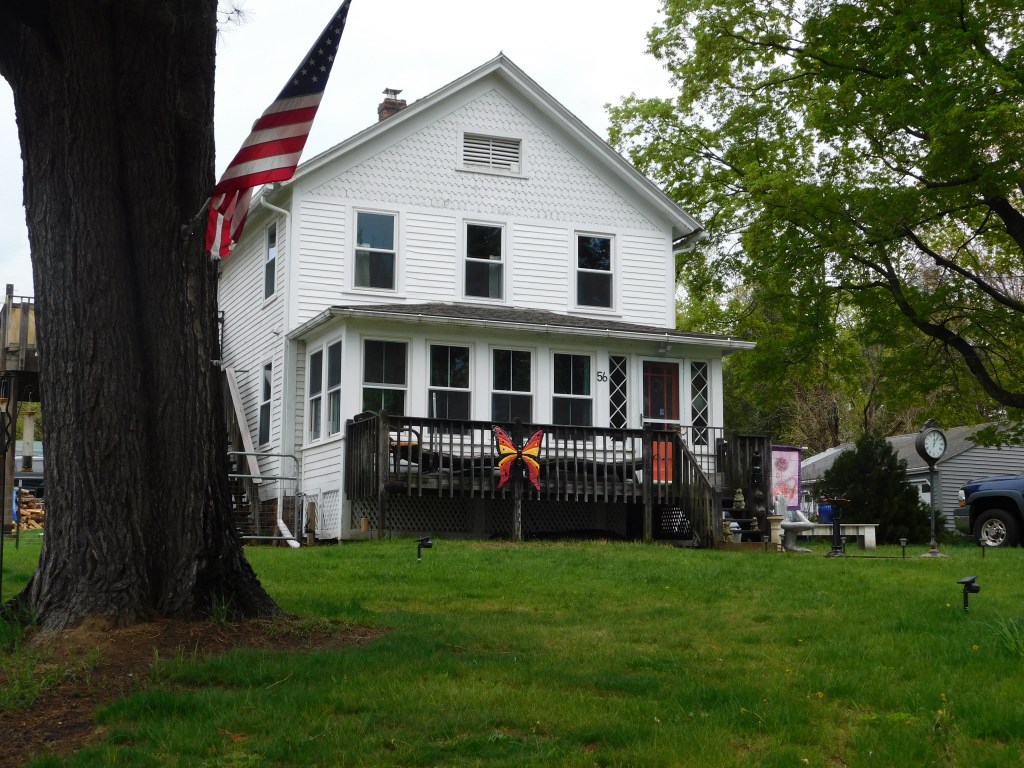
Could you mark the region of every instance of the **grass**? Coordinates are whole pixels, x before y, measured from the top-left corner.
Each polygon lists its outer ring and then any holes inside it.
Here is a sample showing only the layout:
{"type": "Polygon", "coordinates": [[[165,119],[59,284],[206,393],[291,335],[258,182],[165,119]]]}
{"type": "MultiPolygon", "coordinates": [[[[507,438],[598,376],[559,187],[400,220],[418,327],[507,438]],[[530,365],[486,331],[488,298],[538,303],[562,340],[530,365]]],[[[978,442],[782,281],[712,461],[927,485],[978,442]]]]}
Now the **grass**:
{"type": "MultiPolygon", "coordinates": [[[[414,539],[292,550],[263,547],[247,551],[260,578],[285,609],[309,618],[386,627],[391,631],[367,646],[302,654],[242,649],[217,659],[160,659],[154,685],[99,712],[104,739],[62,763],[46,757],[37,765],[106,766],[808,766],[1004,766],[1024,762],[1024,608],[1020,603],[1023,550],[989,552],[984,559],[974,547],[945,547],[948,559],[920,559],[921,547],[900,560],[898,547],[877,550],[885,558],[825,558],[826,544],[805,555],[714,552],[601,542],[512,544],[436,540],[417,563],[414,539]],[[965,614],[957,578],[975,574],[982,589],[965,614]]],[[[29,576],[7,552],[3,588],[29,576]]]]}

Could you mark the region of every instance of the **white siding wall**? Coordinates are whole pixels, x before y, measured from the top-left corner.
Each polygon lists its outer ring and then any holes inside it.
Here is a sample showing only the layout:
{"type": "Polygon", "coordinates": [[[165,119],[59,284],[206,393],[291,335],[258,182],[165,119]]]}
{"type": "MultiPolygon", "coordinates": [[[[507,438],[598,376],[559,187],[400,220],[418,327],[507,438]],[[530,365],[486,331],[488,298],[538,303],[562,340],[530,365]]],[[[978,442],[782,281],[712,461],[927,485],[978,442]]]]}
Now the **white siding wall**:
{"type": "Polygon", "coordinates": [[[508,249],[513,265],[512,303],[517,306],[524,306],[555,311],[565,311],[572,301],[570,287],[574,275],[570,267],[572,259],[572,238],[569,229],[526,223],[520,223],[510,228],[511,243],[508,249]]]}
{"type": "Polygon", "coordinates": [[[456,253],[456,243],[458,239],[457,224],[454,216],[414,211],[408,213],[399,219],[402,232],[400,239],[404,246],[404,252],[399,254],[399,261],[403,266],[404,295],[413,301],[453,300],[457,298],[456,289],[459,265],[456,253]]]}
{"type": "Polygon", "coordinates": [[[675,327],[675,285],[674,260],[671,256],[671,243],[668,234],[639,235],[630,233],[619,238],[619,259],[615,279],[620,282],[619,292],[622,316],[628,321],[647,325],[675,327]],[[667,251],[670,255],[667,263],[664,256],[667,251]]]}
{"type": "MultiPolygon", "coordinates": [[[[222,363],[235,369],[246,420],[255,447],[260,451],[279,452],[282,442],[282,395],[284,383],[284,344],[285,282],[288,236],[286,218],[278,217],[274,219],[259,219],[253,223],[248,239],[223,263],[219,289],[219,304],[224,316],[222,363]],[[273,368],[270,444],[258,446],[258,426],[262,376],[262,366],[271,361],[273,368]],[[270,300],[264,300],[265,227],[272,221],[277,223],[276,292],[270,300]]],[[[261,461],[261,473],[276,474],[279,465],[277,459],[261,461]]]]}
{"type": "Polygon", "coordinates": [[[345,234],[349,225],[347,219],[349,208],[335,200],[308,198],[300,201],[298,218],[299,246],[299,260],[295,270],[297,275],[295,325],[300,325],[327,307],[343,303],[347,259],[345,234]]]}

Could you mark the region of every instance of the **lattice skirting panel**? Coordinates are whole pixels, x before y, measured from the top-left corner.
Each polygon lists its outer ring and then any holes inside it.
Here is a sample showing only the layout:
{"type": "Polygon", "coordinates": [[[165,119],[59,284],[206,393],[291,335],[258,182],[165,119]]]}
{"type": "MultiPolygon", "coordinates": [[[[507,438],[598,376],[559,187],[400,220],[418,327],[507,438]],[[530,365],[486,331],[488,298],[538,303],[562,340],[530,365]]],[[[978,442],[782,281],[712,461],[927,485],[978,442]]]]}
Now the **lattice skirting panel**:
{"type": "Polygon", "coordinates": [[[341,494],[339,490],[322,491],[318,494],[319,498],[314,498],[317,502],[316,536],[326,538],[337,538],[340,530],[341,512],[341,494]]]}
{"type": "MultiPolygon", "coordinates": [[[[384,528],[395,533],[426,534],[443,533],[469,537],[512,536],[514,504],[509,500],[455,499],[392,496],[387,499],[384,528]]],[[[631,531],[627,521],[630,516],[636,517],[636,505],[586,503],[566,501],[524,501],[522,505],[522,524],[524,536],[562,535],[602,533],[619,537],[628,537],[631,531]]],[[[354,503],[353,514],[355,520],[366,515],[372,529],[380,529],[376,501],[369,499],[354,503]]]]}

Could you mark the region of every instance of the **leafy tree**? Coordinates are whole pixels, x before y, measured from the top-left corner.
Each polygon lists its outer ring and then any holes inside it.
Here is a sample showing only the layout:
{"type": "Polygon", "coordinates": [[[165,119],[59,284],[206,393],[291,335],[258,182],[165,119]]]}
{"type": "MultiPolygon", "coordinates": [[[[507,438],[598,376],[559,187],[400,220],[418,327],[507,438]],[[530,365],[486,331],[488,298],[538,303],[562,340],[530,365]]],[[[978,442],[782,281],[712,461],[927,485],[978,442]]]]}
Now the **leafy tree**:
{"type": "Polygon", "coordinates": [[[700,317],[722,323],[721,297],[756,299],[741,306],[755,315],[767,305],[786,313],[778,347],[757,353],[763,357],[782,351],[777,364],[837,351],[832,342],[838,328],[855,329],[861,347],[885,349],[885,363],[902,380],[919,379],[917,398],[936,381],[983,407],[1024,408],[1024,181],[1024,13],[1014,0],[911,0],[900,2],[810,0],[664,0],[665,20],[649,34],[650,51],[670,70],[679,93],[675,100],[630,98],[612,110],[612,141],[708,227],[705,247],[680,258],[680,278],[700,317]]]}
{"type": "Polygon", "coordinates": [[[41,400],[46,413],[47,530],[38,570],[20,598],[47,629],[66,627],[94,614],[123,625],[155,616],[201,617],[219,603],[240,614],[269,615],[279,610],[259,584],[229,520],[224,420],[220,408],[214,268],[204,254],[200,235],[182,229],[202,207],[214,182],[213,91],[217,11],[214,0],[87,1],[64,2],[7,2],[0,10],[0,73],[12,86],[24,167],[24,197],[33,265],[41,365],[41,400]]]}
{"type": "Polygon", "coordinates": [[[920,501],[917,491],[907,480],[905,460],[898,459],[888,441],[881,437],[866,432],[856,443],[854,449],[840,454],[830,468],[824,473],[817,486],[818,498],[844,498],[850,501],[843,506],[843,518],[854,522],[879,523],[878,536],[881,541],[893,543],[901,537],[918,542],[927,541],[930,536],[930,519],[928,510],[920,501]]]}

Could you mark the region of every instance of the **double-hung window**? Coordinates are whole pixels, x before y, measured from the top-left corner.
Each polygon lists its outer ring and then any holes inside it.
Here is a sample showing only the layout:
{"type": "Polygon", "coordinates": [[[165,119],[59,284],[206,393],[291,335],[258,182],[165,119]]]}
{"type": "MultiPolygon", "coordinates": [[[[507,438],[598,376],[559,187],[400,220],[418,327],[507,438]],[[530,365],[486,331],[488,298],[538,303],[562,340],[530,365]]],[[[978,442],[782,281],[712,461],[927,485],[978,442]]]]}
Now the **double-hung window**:
{"type": "Polygon", "coordinates": [[[528,351],[504,349],[493,349],[492,354],[492,421],[508,425],[516,418],[525,423],[532,422],[532,373],[531,369],[532,353],[528,351]]]}
{"type": "Polygon", "coordinates": [[[554,424],[580,426],[593,426],[593,403],[591,381],[591,357],[587,355],[555,353],[553,359],[553,386],[552,419],[554,424]]]}
{"type": "Polygon", "coordinates": [[[262,365],[260,384],[260,399],[258,421],[258,442],[261,447],[270,443],[270,429],[272,394],[273,364],[269,362],[262,365]]]}
{"type": "Polygon", "coordinates": [[[363,348],[363,387],[362,410],[375,412],[384,411],[394,415],[404,415],[407,383],[407,346],[405,342],[365,340],[363,348]]]}
{"type": "Polygon", "coordinates": [[[439,345],[430,345],[430,358],[428,402],[428,413],[431,418],[470,420],[470,347],[439,345]]]}
{"type": "Polygon", "coordinates": [[[357,211],[356,216],[356,240],[354,285],[358,288],[392,290],[396,288],[395,280],[396,272],[396,217],[391,214],[357,211]]]}
{"type": "Polygon", "coordinates": [[[501,300],[503,296],[504,264],[503,253],[504,232],[501,226],[477,224],[466,224],[465,295],[471,297],[480,297],[501,300]]]}
{"type": "Polygon", "coordinates": [[[612,238],[605,236],[586,234],[577,234],[577,245],[576,302],[578,306],[614,308],[613,261],[612,238]]]}
{"type": "Polygon", "coordinates": [[[265,258],[264,281],[264,300],[268,299],[274,295],[276,287],[277,231],[276,223],[271,223],[266,230],[265,258]]]}
{"type": "Polygon", "coordinates": [[[309,382],[308,432],[310,441],[319,440],[326,433],[328,437],[337,434],[341,431],[341,341],[327,345],[325,349],[318,349],[310,354],[308,378],[309,382]],[[326,396],[326,421],[324,402],[326,396]]]}

